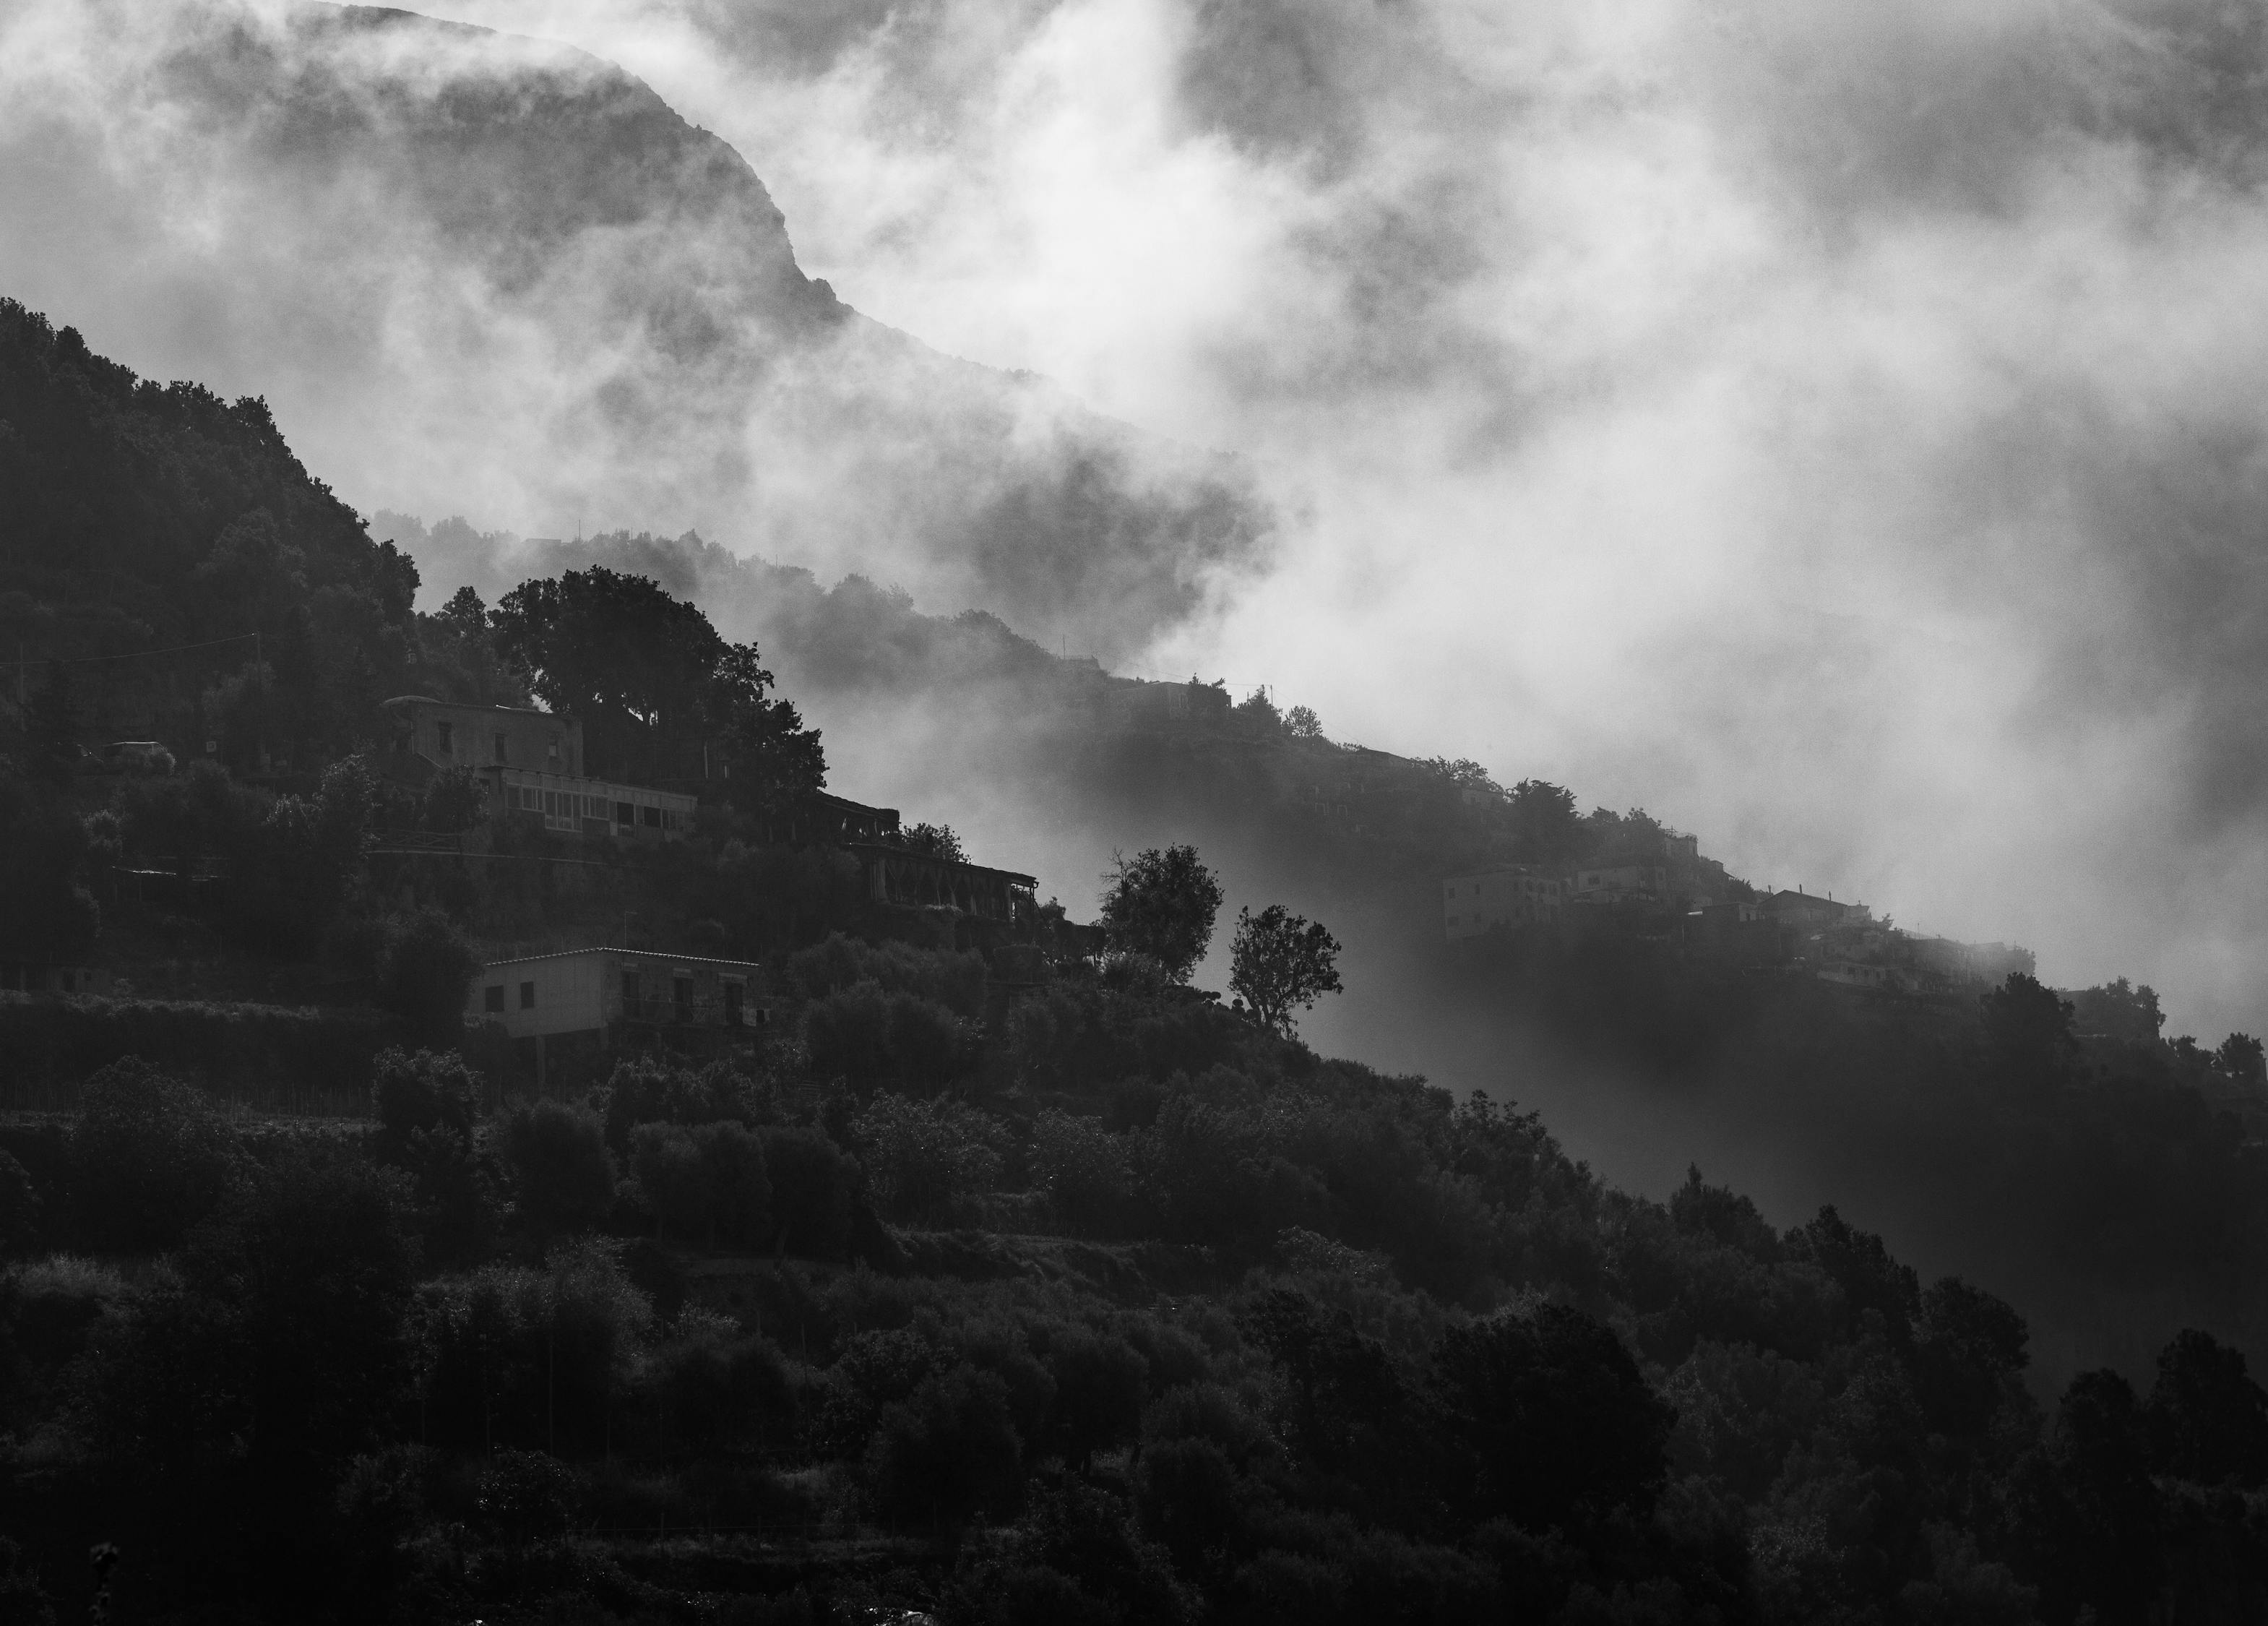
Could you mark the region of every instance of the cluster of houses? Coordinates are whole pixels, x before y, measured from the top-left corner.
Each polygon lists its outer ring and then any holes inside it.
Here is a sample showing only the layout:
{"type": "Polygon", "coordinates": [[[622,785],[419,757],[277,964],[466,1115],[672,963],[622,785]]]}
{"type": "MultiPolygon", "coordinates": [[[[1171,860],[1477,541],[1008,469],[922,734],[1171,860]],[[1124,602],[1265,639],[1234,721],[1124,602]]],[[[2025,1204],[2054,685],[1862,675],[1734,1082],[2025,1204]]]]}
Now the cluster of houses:
{"type": "Polygon", "coordinates": [[[2031,950],[1998,942],[1979,944],[1914,934],[1875,920],[1868,906],[1796,890],[1760,892],[1732,880],[1720,862],[1700,856],[1695,837],[1670,832],[1660,862],[1580,866],[1509,865],[1442,881],[1444,933],[1454,942],[1529,927],[1623,930],[1666,943],[1688,957],[1739,967],[1786,969],[1855,990],[1918,996],[1955,994],[1998,983],[2013,972],[2035,973],[2031,950]]]}
{"type": "MultiPolygon", "coordinates": [[[[497,960],[486,965],[468,994],[466,1026],[507,1041],[527,1060],[540,1083],[563,1059],[656,1039],[698,1050],[725,1046],[770,1021],[761,968],[753,963],[600,945],[497,960]]],[[[513,821],[578,840],[647,843],[681,840],[696,828],[698,791],[627,784],[587,775],[582,726],[574,717],[526,708],[463,705],[406,695],[386,704],[392,735],[377,766],[393,781],[420,789],[450,769],[468,769],[482,791],[478,819],[450,849],[475,858],[493,849],[496,831],[513,821]]],[[[1003,926],[1026,917],[1035,905],[1036,877],[939,856],[902,841],[900,812],[820,793],[779,816],[774,835],[838,846],[858,861],[864,896],[874,905],[1003,926]]]]}

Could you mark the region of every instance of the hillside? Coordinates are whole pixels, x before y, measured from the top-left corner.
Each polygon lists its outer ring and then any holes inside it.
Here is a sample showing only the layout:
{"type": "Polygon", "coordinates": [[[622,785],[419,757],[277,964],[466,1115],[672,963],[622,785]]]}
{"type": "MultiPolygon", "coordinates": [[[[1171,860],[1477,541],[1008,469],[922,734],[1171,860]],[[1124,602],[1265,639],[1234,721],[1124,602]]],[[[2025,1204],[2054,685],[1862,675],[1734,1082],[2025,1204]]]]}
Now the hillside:
{"type": "Polygon", "coordinates": [[[258,349],[261,392],[335,480],[364,503],[432,504],[472,491],[504,511],[556,518],[625,511],[886,572],[954,602],[982,602],[1103,649],[1123,649],[1192,611],[1211,573],[1242,568],[1265,552],[1273,519],[1240,468],[1097,417],[1041,380],[961,362],[857,314],[799,270],[781,215],[748,162],[619,68],[566,48],[379,8],[225,4],[185,7],[106,40],[90,14],[65,11],[48,47],[83,60],[83,76],[26,80],[0,137],[0,166],[54,182],[65,203],[51,224],[37,218],[45,193],[19,200],[24,227],[0,241],[0,276],[96,339],[159,348],[210,378],[258,349]],[[102,250],[70,224],[95,213],[121,233],[102,250]],[[149,314],[191,306],[204,317],[146,329],[149,314]]]}
{"type": "Polygon", "coordinates": [[[799,718],[697,608],[602,563],[718,558],[625,536],[575,558],[593,637],[547,645],[533,594],[411,612],[416,571],[327,496],[255,409],[136,380],[12,306],[0,367],[15,462],[12,608],[44,656],[122,656],[127,630],[187,639],[228,625],[200,588],[258,534],[270,614],[322,653],[291,690],[232,645],[208,691],[259,727],[209,759],[160,708],[148,721],[189,765],[176,772],[90,772],[71,666],[43,666],[0,764],[0,887],[18,971],[73,956],[134,987],[0,995],[0,1042],[16,1061],[0,1151],[0,1601],[33,1619],[77,1613],[101,1583],[115,1617],[195,1620],[970,1621],[2140,1621],[2173,1605],[2240,1620],[2261,1609],[2268,1396],[2247,1374],[2268,1262],[2261,1145],[2198,1093],[2212,1062],[2161,1040],[2133,989],[2091,993],[2084,1039],[2073,1008],[2021,974],[1979,999],[1911,1007],[1681,953],[1646,922],[1441,938],[1440,865],[1644,858],[1669,839],[1653,822],[1345,746],[1206,685],[1117,684],[981,617],[921,618],[902,595],[736,565],[844,680],[1020,730],[978,765],[1058,819],[1107,809],[1155,846],[1197,834],[1221,869],[1336,889],[1349,985],[1403,956],[1448,1002],[1721,1101],[1735,1079],[1781,1113],[1777,1149],[1815,1158],[1830,1129],[1860,1137],[1874,1208],[1929,1211],[1994,1270],[1929,1273],[1834,1205],[1782,1225],[1696,1168],[1660,1201],[1603,1180],[1532,1113],[1351,1061],[1177,979],[1145,905],[1100,934],[1027,897],[1000,912],[876,896],[872,856],[950,864],[951,831],[799,837],[792,782],[761,771],[799,718]],[[391,715],[367,698],[396,680],[475,704],[602,680],[660,761],[697,734],[735,764],[676,840],[585,836],[379,778],[391,715]],[[613,958],[738,965],[754,1028],[624,1014],[603,1042],[545,1053],[461,1017],[483,959],[602,942],[613,958]],[[2036,1304],[2129,1369],[2080,1371],[2026,1320],[2036,1304]]]}

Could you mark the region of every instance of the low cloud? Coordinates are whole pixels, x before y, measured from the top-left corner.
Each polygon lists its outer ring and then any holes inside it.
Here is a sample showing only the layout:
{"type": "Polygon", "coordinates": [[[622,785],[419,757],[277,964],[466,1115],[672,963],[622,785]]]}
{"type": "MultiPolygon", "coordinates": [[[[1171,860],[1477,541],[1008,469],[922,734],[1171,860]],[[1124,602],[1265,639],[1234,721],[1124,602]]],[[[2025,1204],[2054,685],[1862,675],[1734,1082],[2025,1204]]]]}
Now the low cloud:
{"type": "MultiPolygon", "coordinates": [[[[1071,0],[1057,4],[453,0],[437,11],[615,60],[749,160],[785,213],[799,265],[878,322],[990,366],[1043,373],[1066,392],[952,396],[948,365],[875,343],[772,367],[761,432],[721,443],[668,388],[741,341],[651,309],[622,318],[646,256],[696,254],[665,232],[585,233],[501,277],[433,248],[487,206],[403,219],[396,174],[313,186],[288,123],[249,181],[237,151],[171,202],[135,183],[173,143],[230,142],[107,64],[80,99],[27,96],[94,52],[91,8],[16,0],[9,20],[4,210],[48,236],[0,251],[0,276],[114,352],[278,398],[296,446],[360,501],[532,531],[694,527],[740,550],[902,580],[932,610],[975,603],[1136,668],[1271,684],[1347,737],[1571,782],[1589,800],[1648,805],[1752,876],[1861,896],[1912,925],[2032,944],[2053,981],[2139,975],[2164,989],[2176,1024],[2207,1036],[2268,1021],[2268,810],[2261,397],[2268,328],[2249,292],[2268,238],[2257,86],[2268,60],[2257,17],[2207,3],[1526,5],[1071,0]],[[1075,399],[1155,437],[1057,436],[1075,399]],[[1090,564],[1044,552],[1066,524],[1098,539],[1090,564]]],[[[731,255],[671,265],[673,285],[748,281],[731,255]]]]}

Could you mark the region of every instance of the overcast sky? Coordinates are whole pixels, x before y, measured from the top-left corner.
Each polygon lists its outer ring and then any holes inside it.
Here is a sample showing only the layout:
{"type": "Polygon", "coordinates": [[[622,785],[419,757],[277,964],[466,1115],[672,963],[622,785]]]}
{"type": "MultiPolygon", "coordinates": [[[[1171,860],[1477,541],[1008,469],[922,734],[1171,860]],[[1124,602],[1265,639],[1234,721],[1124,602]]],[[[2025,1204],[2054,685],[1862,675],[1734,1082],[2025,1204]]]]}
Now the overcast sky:
{"type": "Polygon", "coordinates": [[[1279,571],[1154,654],[1154,668],[1269,682],[1353,738],[1569,781],[1588,800],[1650,806],[1755,877],[1867,898],[1913,926],[2030,942],[2057,982],[2147,977],[2199,1032],[2268,1025],[2265,404],[2261,11],[2213,4],[1443,4],[1416,0],[1071,0],[1066,4],[498,4],[444,6],[448,15],[569,40],[622,62],[750,157],[782,205],[801,262],[860,308],[959,355],[1048,373],[1109,413],[1251,458],[1296,524],[1279,571]]]}
{"type": "MultiPolygon", "coordinates": [[[[485,0],[431,5],[435,14],[566,41],[622,63],[747,156],[782,209],[799,264],[858,308],[960,357],[1046,374],[1094,407],[1175,440],[1241,455],[1281,516],[1271,567],[1220,578],[1209,608],[1123,665],[1258,684],[1318,708],[1334,735],[1571,783],[1587,802],[1646,806],[1755,879],[1864,898],[1912,927],[2029,943],[2058,984],[2132,974],[2160,987],[2180,1031],[2268,1028],[2268,640],[2261,419],[2268,392],[2258,7],[2025,3],[1461,4],[1317,0],[728,4],[726,0],[485,0]]],[[[85,5],[1,0],[15,71],[85,5]]],[[[401,476],[344,443],[323,472],[364,508],[400,502],[401,476]]],[[[19,240],[0,272],[101,304],[19,240]]],[[[572,515],[487,512],[479,525],[552,531],[572,515]]],[[[237,332],[227,366],[257,372],[264,340],[237,332]]]]}

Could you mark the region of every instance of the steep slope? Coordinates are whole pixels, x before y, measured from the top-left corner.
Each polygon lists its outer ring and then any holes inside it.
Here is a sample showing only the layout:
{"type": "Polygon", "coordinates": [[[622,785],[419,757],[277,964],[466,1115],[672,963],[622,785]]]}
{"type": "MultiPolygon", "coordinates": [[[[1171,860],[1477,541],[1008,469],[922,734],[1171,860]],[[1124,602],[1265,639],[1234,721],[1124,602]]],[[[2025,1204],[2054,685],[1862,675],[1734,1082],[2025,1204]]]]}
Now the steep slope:
{"type": "Polygon", "coordinates": [[[619,69],[569,48],[380,9],[297,5],[278,11],[223,1],[101,27],[86,9],[36,7],[0,35],[12,65],[0,75],[0,282],[110,349],[204,378],[257,380],[293,439],[357,501],[430,511],[468,499],[534,528],[631,515],[880,573],[952,602],[976,602],[1104,649],[1123,649],[1198,604],[1210,573],[1254,558],[1270,520],[1234,468],[1097,418],[1040,381],[956,362],[857,314],[798,269],[782,217],[747,162],[619,69]]]}

